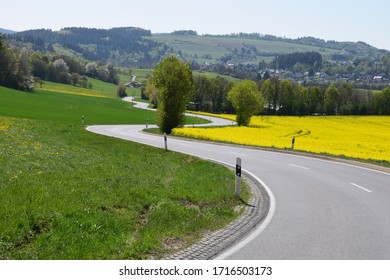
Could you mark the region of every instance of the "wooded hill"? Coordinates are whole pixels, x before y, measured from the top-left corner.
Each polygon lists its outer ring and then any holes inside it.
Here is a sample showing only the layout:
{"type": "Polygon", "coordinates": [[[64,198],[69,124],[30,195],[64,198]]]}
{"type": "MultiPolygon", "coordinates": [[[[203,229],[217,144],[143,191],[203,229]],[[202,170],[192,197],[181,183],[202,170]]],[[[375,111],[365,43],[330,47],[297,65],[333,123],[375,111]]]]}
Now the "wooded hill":
{"type": "Polygon", "coordinates": [[[70,54],[90,60],[98,60],[105,63],[110,62],[115,65],[120,66],[128,66],[148,64],[160,61],[160,55],[164,55],[168,47],[152,40],[147,40],[143,37],[150,37],[152,32],[139,28],[128,27],[124,28],[103,29],[87,28],[65,28],[59,31],[54,31],[46,29],[34,30],[19,32],[11,35],[7,35],[8,40],[13,41],[16,45],[23,46],[27,46],[36,51],[61,53],[68,55],[70,54]]]}

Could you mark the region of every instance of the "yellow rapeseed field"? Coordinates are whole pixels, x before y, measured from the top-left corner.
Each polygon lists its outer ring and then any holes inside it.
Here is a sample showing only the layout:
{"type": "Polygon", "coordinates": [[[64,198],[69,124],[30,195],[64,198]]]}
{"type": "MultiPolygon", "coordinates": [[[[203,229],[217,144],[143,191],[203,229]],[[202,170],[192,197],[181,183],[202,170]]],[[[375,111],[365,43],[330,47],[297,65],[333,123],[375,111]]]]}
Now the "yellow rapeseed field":
{"type": "MultiPolygon", "coordinates": [[[[260,116],[258,117],[253,117],[249,127],[237,127],[237,126],[218,128],[179,128],[174,130],[175,135],[215,141],[219,141],[247,145],[266,147],[272,147],[284,149],[291,149],[292,136],[295,136],[295,150],[306,151],[319,154],[322,153],[359,159],[370,159],[390,162],[390,116],[361,116],[357,117],[349,116],[321,116],[299,117],[260,116]]],[[[223,117],[235,120],[235,115],[221,115],[223,117]]]]}

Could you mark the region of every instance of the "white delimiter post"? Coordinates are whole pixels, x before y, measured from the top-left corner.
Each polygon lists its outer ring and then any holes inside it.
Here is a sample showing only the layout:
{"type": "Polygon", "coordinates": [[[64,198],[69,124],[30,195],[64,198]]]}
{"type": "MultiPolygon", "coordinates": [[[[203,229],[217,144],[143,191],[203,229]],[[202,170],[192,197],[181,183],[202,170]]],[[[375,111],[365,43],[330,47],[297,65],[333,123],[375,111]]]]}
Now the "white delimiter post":
{"type": "Polygon", "coordinates": [[[235,186],[235,190],[237,197],[241,198],[241,165],[241,158],[237,157],[236,158],[236,174],[235,181],[236,185],[235,186]]]}
{"type": "Polygon", "coordinates": [[[168,151],[167,142],[167,135],[168,134],[164,133],[164,137],[165,147],[165,151],[168,151]]]}

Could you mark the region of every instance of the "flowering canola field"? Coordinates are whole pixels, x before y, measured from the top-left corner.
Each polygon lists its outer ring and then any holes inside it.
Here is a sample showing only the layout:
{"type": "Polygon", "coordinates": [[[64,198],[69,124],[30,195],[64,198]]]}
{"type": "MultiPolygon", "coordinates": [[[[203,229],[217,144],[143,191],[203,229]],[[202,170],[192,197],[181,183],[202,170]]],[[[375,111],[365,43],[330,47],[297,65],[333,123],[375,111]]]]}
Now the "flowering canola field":
{"type": "MultiPolygon", "coordinates": [[[[386,161],[390,162],[390,116],[361,116],[357,117],[349,116],[317,116],[301,117],[260,116],[253,117],[249,127],[240,127],[236,126],[213,128],[178,128],[173,131],[174,135],[182,136],[214,141],[219,141],[253,146],[270,147],[285,149],[291,149],[292,137],[295,137],[295,150],[305,151],[320,154],[329,154],[359,159],[386,161]]],[[[219,115],[222,117],[235,120],[235,115],[219,115]]]]}

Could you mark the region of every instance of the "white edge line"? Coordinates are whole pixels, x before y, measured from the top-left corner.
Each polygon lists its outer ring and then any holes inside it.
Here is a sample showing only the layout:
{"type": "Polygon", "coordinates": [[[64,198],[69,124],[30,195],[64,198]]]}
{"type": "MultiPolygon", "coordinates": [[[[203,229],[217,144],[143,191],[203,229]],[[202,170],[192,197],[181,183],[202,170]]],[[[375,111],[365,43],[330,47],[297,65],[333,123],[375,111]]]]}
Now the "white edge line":
{"type": "Polygon", "coordinates": [[[372,193],[372,191],[363,187],[359,185],[354,183],[349,183],[352,185],[363,190],[367,192],[372,193]]]}
{"type": "MultiPolygon", "coordinates": [[[[260,224],[258,228],[238,243],[221,254],[214,258],[214,260],[222,260],[226,259],[230,256],[244,247],[260,235],[267,227],[271,221],[274,215],[276,207],[276,201],[274,196],[270,188],[262,180],[252,173],[246,170],[243,170],[247,173],[260,183],[264,188],[268,194],[270,201],[270,205],[269,210],[264,220],[260,224]]],[[[217,160],[210,159],[203,157],[205,159],[211,160],[211,161],[234,167],[236,167],[232,165],[221,161],[215,161],[217,160]]]]}
{"type": "MultiPolygon", "coordinates": [[[[276,207],[276,201],[274,195],[271,190],[266,184],[266,183],[259,178],[251,172],[244,169],[242,170],[247,173],[260,183],[264,188],[268,194],[270,201],[269,210],[264,220],[260,224],[258,228],[249,235],[243,239],[238,243],[224,252],[218,255],[213,260],[223,260],[227,258],[248,244],[260,235],[267,227],[271,221],[274,215],[276,207]]],[[[184,153],[190,155],[217,163],[229,166],[235,169],[235,165],[221,161],[210,158],[189,153],[184,153]]],[[[183,153],[185,152],[180,152],[183,153]]]]}

